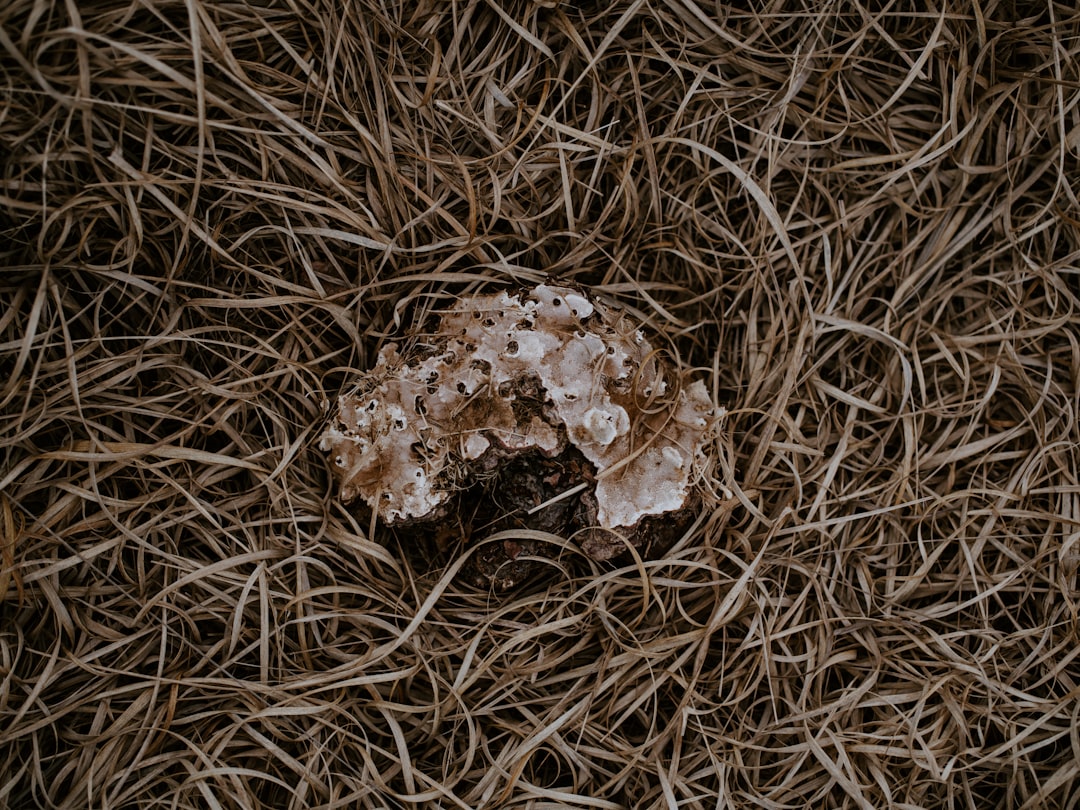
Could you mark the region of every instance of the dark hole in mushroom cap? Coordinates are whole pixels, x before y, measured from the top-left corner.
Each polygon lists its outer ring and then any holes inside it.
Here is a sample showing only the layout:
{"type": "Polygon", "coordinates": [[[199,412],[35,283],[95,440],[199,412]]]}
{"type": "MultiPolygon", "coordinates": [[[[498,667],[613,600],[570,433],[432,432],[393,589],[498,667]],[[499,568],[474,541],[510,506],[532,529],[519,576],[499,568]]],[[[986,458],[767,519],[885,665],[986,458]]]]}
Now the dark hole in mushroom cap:
{"type": "Polygon", "coordinates": [[[410,349],[412,362],[428,359],[439,354],[441,350],[439,346],[435,344],[424,342],[419,342],[410,349]]]}
{"type": "Polygon", "coordinates": [[[519,350],[519,343],[515,340],[511,340],[507,343],[506,352],[507,354],[513,356],[517,354],[519,350]]]}

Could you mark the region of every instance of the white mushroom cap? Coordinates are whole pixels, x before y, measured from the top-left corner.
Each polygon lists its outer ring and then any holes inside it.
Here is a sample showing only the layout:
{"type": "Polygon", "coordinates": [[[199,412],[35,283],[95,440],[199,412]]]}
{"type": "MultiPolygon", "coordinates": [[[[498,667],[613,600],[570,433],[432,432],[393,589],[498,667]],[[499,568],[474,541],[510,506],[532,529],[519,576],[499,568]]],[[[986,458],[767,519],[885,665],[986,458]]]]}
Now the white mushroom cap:
{"type": "Polygon", "coordinates": [[[644,517],[682,508],[705,461],[704,449],[716,413],[701,381],[668,389],[674,373],[663,369],[647,339],[621,313],[577,289],[545,283],[526,293],[479,295],[461,299],[440,317],[433,346],[419,359],[405,359],[393,345],[380,352],[375,368],[363,376],[353,392],[340,397],[336,422],[324,433],[320,446],[332,455],[341,481],[343,499],[361,498],[387,523],[431,517],[450,497],[453,488],[490,452],[506,458],[530,450],[554,457],[573,444],[596,469],[597,520],[601,528],[633,527],[644,517]],[[540,401],[522,402],[529,387],[538,391],[540,401]]]}

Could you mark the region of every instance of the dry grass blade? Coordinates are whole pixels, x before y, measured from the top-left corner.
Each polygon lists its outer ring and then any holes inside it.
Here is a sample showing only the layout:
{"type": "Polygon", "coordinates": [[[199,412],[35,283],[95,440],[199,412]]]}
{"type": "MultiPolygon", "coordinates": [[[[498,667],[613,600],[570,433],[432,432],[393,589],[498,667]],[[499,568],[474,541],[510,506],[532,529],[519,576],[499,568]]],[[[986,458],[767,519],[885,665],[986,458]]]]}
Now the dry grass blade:
{"type": "Polygon", "coordinates": [[[7,0],[0,20],[0,807],[447,808],[1078,808],[1080,796],[1080,18],[1073,3],[704,3],[691,0],[581,4],[526,0],[400,3],[7,0]],[[569,539],[533,585],[506,597],[473,591],[456,579],[459,547],[437,555],[353,516],[333,500],[326,461],[313,446],[329,399],[397,333],[460,295],[541,281],[548,273],[597,288],[649,322],[668,351],[704,376],[729,416],[717,449],[730,497],[708,508],[665,559],[596,566],[569,539]]]}

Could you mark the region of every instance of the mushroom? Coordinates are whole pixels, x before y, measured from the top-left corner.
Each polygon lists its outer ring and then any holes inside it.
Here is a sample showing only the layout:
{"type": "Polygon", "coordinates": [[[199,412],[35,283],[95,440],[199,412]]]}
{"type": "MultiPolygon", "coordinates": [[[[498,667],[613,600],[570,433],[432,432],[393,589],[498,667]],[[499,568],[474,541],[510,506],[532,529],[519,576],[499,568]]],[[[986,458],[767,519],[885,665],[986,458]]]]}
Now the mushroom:
{"type": "MultiPolygon", "coordinates": [[[[699,482],[712,471],[706,450],[719,416],[702,382],[683,379],[655,351],[640,329],[618,309],[577,287],[549,282],[528,290],[462,297],[440,315],[433,335],[407,335],[402,347],[389,343],[380,352],[375,366],[338,400],[338,413],[319,444],[333,460],[343,502],[358,500],[387,525],[435,529],[452,524],[472,535],[515,528],[539,529],[575,537],[585,554],[598,561],[615,557],[631,545],[647,554],[679,536],[700,495],[699,482]]],[[[510,588],[527,576],[530,566],[522,557],[548,554],[549,549],[531,539],[488,544],[472,559],[468,576],[479,584],[510,588]]]]}

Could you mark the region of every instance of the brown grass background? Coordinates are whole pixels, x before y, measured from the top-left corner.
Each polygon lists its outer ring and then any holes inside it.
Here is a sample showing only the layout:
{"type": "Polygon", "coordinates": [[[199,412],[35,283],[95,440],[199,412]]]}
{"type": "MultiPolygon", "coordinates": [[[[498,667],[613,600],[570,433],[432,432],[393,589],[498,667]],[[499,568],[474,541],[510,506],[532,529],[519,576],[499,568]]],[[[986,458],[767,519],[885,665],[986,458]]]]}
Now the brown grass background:
{"type": "Polygon", "coordinates": [[[639,0],[601,3],[513,0],[234,0],[7,0],[0,20],[0,807],[221,808],[1031,808],[1080,806],[1080,202],[1080,18],[1073,3],[639,0]],[[717,445],[718,481],[734,494],[708,507],[667,558],[619,567],[593,565],[571,546],[534,584],[506,597],[474,591],[452,578],[461,556],[428,559],[402,534],[374,533],[336,502],[317,438],[331,400],[388,338],[457,295],[534,283],[551,274],[582,283],[631,307],[731,412],[717,445]]]}

